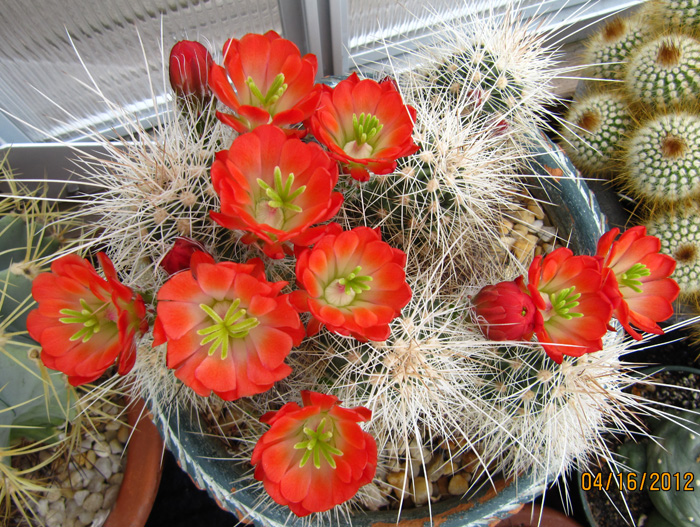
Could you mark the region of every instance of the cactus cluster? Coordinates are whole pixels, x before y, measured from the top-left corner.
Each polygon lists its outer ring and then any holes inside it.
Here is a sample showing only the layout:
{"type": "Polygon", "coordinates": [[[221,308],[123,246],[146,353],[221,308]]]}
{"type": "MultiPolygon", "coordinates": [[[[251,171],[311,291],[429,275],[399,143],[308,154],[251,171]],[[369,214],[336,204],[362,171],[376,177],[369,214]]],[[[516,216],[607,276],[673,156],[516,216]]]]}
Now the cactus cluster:
{"type": "Polygon", "coordinates": [[[677,259],[678,264],[672,277],[678,281],[686,300],[697,302],[700,289],[696,286],[697,274],[695,267],[696,244],[693,238],[700,220],[696,212],[700,198],[700,106],[697,101],[700,90],[700,42],[697,38],[697,22],[700,16],[699,3],[694,0],[653,0],[632,16],[613,20],[590,40],[588,61],[607,62],[608,55],[594,50],[601,49],[601,42],[621,39],[626,51],[618,57],[621,63],[613,71],[605,64],[595,64],[589,69],[598,80],[586,82],[584,95],[575,99],[570,110],[568,131],[563,134],[568,144],[563,145],[578,168],[591,177],[604,176],[610,178],[618,191],[629,196],[636,204],[635,211],[652,234],[660,238],[663,250],[677,259]],[[611,151],[606,151],[587,127],[581,124],[581,115],[587,118],[585,101],[603,96],[619,101],[630,118],[624,131],[620,132],[611,151]]]}

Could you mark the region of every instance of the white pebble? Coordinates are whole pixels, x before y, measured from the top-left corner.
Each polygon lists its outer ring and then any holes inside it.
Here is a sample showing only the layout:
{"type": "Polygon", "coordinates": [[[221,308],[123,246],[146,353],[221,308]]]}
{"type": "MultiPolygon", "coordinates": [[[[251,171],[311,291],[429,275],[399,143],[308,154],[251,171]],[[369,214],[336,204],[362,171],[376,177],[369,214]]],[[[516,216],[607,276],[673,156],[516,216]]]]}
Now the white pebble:
{"type": "Polygon", "coordinates": [[[65,517],[63,513],[56,513],[47,517],[46,522],[46,527],[62,527],[65,520],[65,517]]]}
{"type": "Polygon", "coordinates": [[[108,458],[100,458],[95,465],[95,470],[101,475],[104,480],[109,480],[113,472],[112,466],[113,464],[112,459],[108,458]]]}
{"type": "Polygon", "coordinates": [[[101,442],[96,442],[93,448],[98,457],[108,457],[111,453],[109,445],[105,443],[101,442]]]}
{"type": "Polygon", "coordinates": [[[121,443],[115,438],[116,439],[112,439],[109,443],[109,446],[112,454],[121,454],[124,450],[124,445],[121,443]]]}
{"type": "Polygon", "coordinates": [[[111,509],[115,502],[119,493],[120,486],[113,485],[107,488],[104,494],[104,498],[103,507],[105,509],[111,509]]]}
{"type": "Polygon", "coordinates": [[[81,486],[82,486],[83,480],[83,476],[81,472],[81,471],[76,470],[70,473],[69,482],[71,488],[77,488],[81,486]]]}
{"type": "Polygon", "coordinates": [[[61,489],[56,487],[51,487],[49,491],[46,495],[46,499],[50,502],[53,502],[58,500],[62,497],[61,489]]]}
{"type": "Polygon", "coordinates": [[[120,429],[122,425],[117,421],[110,421],[110,422],[106,424],[105,429],[108,431],[116,431],[120,429]]]}
{"type": "MultiPolygon", "coordinates": [[[[97,493],[93,493],[88,496],[85,500],[83,504],[83,509],[93,513],[99,510],[102,506],[104,498],[101,494],[97,493]]],[[[81,521],[85,521],[83,519],[81,514],[81,521]]]]}
{"type": "Polygon", "coordinates": [[[122,425],[119,429],[118,431],[117,438],[122,444],[126,444],[129,438],[130,434],[130,429],[127,427],[122,425]]]}
{"type": "Polygon", "coordinates": [[[93,493],[101,493],[105,486],[104,480],[99,475],[90,481],[87,487],[88,490],[93,493]]]}
{"type": "Polygon", "coordinates": [[[108,480],[109,484],[114,485],[121,485],[124,476],[123,473],[119,472],[115,472],[108,480]]]}
{"type": "Polygon", "coordinates": [[[49,509],[49,501],[47,498],[43,498],[38,501],[36,510],[38,515],[44,518],[47,514],[49,509]]]}
{"type": "MultiPolygon", "coordinates": [[[[71,518],[76,518],[82,510],[81,506],[77,502],[73,500],[68,500],[66,506],[66,512],[65,510],[66,519],[71,518]]],[[[85,498],[83,495],[83,502],[85,498]]]]}
{"type": "Polygon", "coordinates": [[[74,494],[73,499],[76,504],[81,508],[85,500],[90,493],[88,490],[82,490],[78,491],[74,494]]]}
{"type": "Polygon", "coordinates": [[[79,514],[78,518],[83,525],[87,525],[91,524],[94,518],[95,512],[93,511],[84,510],[79,514]]]}

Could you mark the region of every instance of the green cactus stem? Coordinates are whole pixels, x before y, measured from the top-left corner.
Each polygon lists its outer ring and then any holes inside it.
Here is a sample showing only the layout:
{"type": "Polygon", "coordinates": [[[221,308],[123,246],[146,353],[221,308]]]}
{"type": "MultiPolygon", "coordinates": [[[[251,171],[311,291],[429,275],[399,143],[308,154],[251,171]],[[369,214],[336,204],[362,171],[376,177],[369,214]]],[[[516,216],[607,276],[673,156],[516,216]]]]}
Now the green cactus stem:
{"type": "Polygon", "coordinates": [[[627,135],[632,127],[632,119],[630,115],[624,98],[619,94],[607,92],[591,94],[578,101],[574,101],[565,119],[572,125],[563,132],[564,141],[563,146],[567,153],[574,163],[581,171],[589,173],[598,172],[609,169],[612,161],[620,150],[622,141],[627,135]]]}
{"type": "Polygon", "coordinates": [[[700,415],[684,411],[677,422],[665,420],[653,431],[659,442],[650,441],[647,448],[647,474],[654,473],[670,477],[668,482],[660,481],[657,486],[659,490],[649,489],[649,496],[659,514],[676,527],[692,527],[697,525],[700,520],[700,490],[696,482],[697,475],[700,471],[700,415]],[[686,489],[686,480],[684,476],[689,473],[695,474],[688,484],[691,490],[686,489]],[[679,474],[679,482],[670,481],[674,474],[679,474]]]}
{"type": "Polygon", "coordinates": [[[591,65],[588,71],[588,75],[599,79],[606,79],[623,80],[625,75],[625,65],[630,56],[642,43],[650,31],[647,21],[641,15],[627,18],[619,17],[606,23],[602,29],[591,37],[587,44],[587,49],[582,63],[591,65]]]}
{"type": "Polygon", "coordinates": [[[697,101],[700,90],[700,41],[684,34],[668,34],[660,37],[643,45],[630,57],[625,79],[625,87],[631,98],[644,104],[659,108],[672,107],[697,101]]]}
{"type": "Polygon", "coordinates": [[[675,112],[662,115],[643,124],[630,137],[624,157],[624,179],[631,193],[638,197],[650,200],[653,205],[675,202],[700,195],[700,117],[686,112],[675,112]]]}
{"type": "Polygon", "coordinates": [[[700,294],[700,212],[697,207],[687,208],[681,208],[670,211],[658,213],[646,224],[648,234],[658,237],[661,242],[661,253],[668,254],[674,257],[677,263],[675,270],[671,277],[678,282],[682,296],[687,298],[700,294]]]}

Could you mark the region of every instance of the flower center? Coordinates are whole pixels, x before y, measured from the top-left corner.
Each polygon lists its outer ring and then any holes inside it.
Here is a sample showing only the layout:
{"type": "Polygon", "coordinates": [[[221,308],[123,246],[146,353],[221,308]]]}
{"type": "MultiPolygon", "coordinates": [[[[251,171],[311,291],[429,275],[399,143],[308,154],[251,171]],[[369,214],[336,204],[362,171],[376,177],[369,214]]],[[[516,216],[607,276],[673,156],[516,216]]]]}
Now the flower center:
{"type": "Polygon", "coordinates": [[[559,316],[567,320],[574,318],[582,317],[583,313],[571,312],[570,311],[579,305],[578,299],[582,295],[579,293],[574,293],[576,287],[572,287],[562,290],[557,293],[553,293],[548,296],[552,305],[551,310],[555,314],[551,316],[559,316]]]}
{"type": "Polygon", "coordinates": [[[266,223],[276,228],[281,228],[288,219],[287,213],[301,213],[303,209],[292,202],[306,191],[306,185],[301,186],[292,192],[292,188],[295,177],[293,173],[289,173],[284,182],[282,180],[282,175],[280,167],[276,166],[274,170],[274,187],[272,187],[260,178],[257,179],[257,183],[264,192],[268,199],[262,199],[257,202],[255,212],[256,220],[266,223]]]}
{"type": "Polygon", "coordinates": [[[246,83],[250,91],[260,102],[262,107],[266,108],[276,103],[285,92],[288,86],[285,82],[285,77],[283,73],[279,73],[275,78],[265,94],[262,93],[253,80],[251,76],[247,78],[246,83]]]}
{"type": "Polygon", "coordinates": [[[80,311],[69,309],[63,309],[58,312],[67,316],[58,320],[65,324],[81,324],[84,326],[69,338],[70,341],[75,341],[81,339],[83,343],[88,342],[92,336],[100,331],[100,320],[108,319],[109,315],[104,312],[109,303],[103,303],[93,310],[84,299],[80,299],[80,303],[82,308],[80,311]]]}
{"type": "Polygon", "coordinates": [[[321,469],[320,457],[323,456],[333,470],[337,467],[333,456],[342,456],[343,452],[331,445],[330,442],[333,437],[333,431],[325,432],[326,418],[324,417],[315,430],[308,427],[303,427],[303,432],[307,439],[294,445],[294,449],[298,450],[302,449],[306,449],[298,468],[303,468],[311,457],[313,459],[313,463],[316,469],[321,469]]]}
{"type": "Polygon", "coordinates": [[[226,359],[229,347],[229,339],[245,338],[248,335],[249,331],[259,325],[258,319],[251,317],[246,317],[246,309],[238,309],[241,300],[236,299],[228,308],[222,318],[211,306],[203,304],[199,306],[210,318],[214,322],[209,326],[197,331],[197,334],[204,337],[200,343],[200,347],[212,343],[208,351],[210,356],[217,352],[220,347],[221,351],[221,360],[226,359]]]}
{"type": "Polygon", "coordinates": [[[642,293],[642,287],[641,289],[642,282],[638,278],[650,276],[651,272],[644,264],[636,263],[628,270],[617,277],[619,285],[622,286],[628,287],[637,293],[642,293]]]}
{"type": "Polygon", "coordinates": [[[360,275],[362,268],[358,265],[353,271],[346,276],[334,280],[325,288],[324,293],[326,300],[335,306],[342,307],[349,305],[354,300],[355,296],[363,291],[370,290],[370,285],[365,283],[373,280],[372,276],[360,275]]]}
{"type": "Polygon", "coordinates": [[[343,149],[345,153],[355,158],[362,159],[370,157],[372,155],[374,148],[371,143],[374,138],[380,133],[383,127],[377,118],[371,114],[361,113],[359,117],[353,113],[353,131],[354,137],[346,143],[343,149]]]}

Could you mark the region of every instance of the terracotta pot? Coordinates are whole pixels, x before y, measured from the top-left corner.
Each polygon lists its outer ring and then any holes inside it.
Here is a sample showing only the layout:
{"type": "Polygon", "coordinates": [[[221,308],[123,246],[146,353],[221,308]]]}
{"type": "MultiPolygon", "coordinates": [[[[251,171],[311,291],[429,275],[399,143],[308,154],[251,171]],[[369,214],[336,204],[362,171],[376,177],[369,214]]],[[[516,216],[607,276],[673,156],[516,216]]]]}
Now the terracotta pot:
{"type": "Polygon", "coordinates": [[[491,527],[581,527],[581,525],[569,517],[551,508],[528,504],[524,506],[516,514],[495,524],[491,527]]]}
{"type": "Polygon", "coordinates": [[[115,505],[105,523],[103,527],[142,527],[146,524],[158,490],[162,471],[163,442],[159,433],[152,421],[150,412],[146,409],[143,401],[139,399],[131,404],[128,410],[128,423],[133,429],[127,448],[127,458],[124,476],[115,505]]]}

